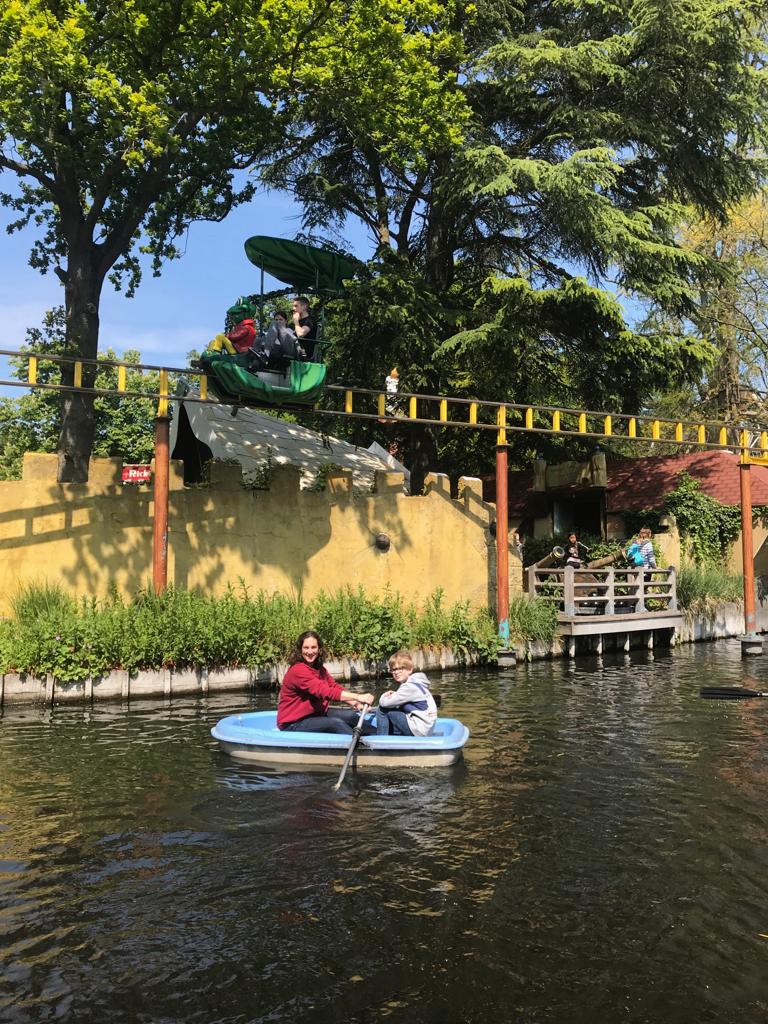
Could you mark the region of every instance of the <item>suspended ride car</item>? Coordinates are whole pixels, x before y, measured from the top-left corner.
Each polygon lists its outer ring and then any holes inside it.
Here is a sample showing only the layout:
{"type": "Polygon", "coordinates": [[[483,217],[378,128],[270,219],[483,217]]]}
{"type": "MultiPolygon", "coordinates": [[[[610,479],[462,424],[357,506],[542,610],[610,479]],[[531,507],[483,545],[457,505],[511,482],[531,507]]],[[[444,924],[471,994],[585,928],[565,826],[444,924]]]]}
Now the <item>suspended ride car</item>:
{"type": "Polygon", "coordinates": [[[323,361],[323,301],[343,294],[343,280],[353,277],[357,269],[356,263],[340,254],[284,239],[267,236],[254,236],[245,241],[245,251],[249,260],[261,270],[260,295],[241,298],[227,312],[227,332],[216,336],[197,362],[209,377],[209,387],[222,401],[252,406],[301,407],[314,405],[324,390],[327,369],[323,361]],[[321,303],[313,351],[305,353],[290,329],[273,325],[264,331],[264,301],[289,291],[320,296],[321,303]],[[289,287],[264,295],[264,279],[265,272],[289,287]],[[269,354],[264,350],[269,339],[278,341],[269,354]]]}

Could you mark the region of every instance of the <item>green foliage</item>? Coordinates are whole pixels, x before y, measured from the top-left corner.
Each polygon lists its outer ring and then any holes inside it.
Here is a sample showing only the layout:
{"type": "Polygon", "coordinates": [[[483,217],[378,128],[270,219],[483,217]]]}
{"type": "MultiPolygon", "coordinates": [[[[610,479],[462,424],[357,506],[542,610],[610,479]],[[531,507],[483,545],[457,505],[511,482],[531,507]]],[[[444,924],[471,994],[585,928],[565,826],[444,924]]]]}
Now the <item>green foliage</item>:
{"type": "MultiPolygon", "coordinates": [[[[436,147],[404,173],[386,149],[365,135],[357,109],[310,106],[315,145],[284,146],[265,173],[270,183],[292,190],[305,208],[305,228],[335,236],[347,217],[362,219],[378,247],[375,258],[330,317],[330,367],[345,382],[379,388],[389,368],[398,366],[402,390],[531,403],[639,411],[653,391],[690,388],[717,356],[711,340],[660,322],[637,329],[628,321],[625,296],[654,303],[680,320],[691,314],[714,259],[681,239],[677,226],[694,209],[721,216],[733,200],[758,188],[765,128],[764,40],[737,0],[617,3],[613,0],[523,0],[447,7],[441,25],[459,32],[463,43],[440,53],[471,111],[462,145],[436,147]]],[[[427,453],[432,468],[476,472],[489,468],[489,446],[456,430],[434,438],[385,426],[377,440],[395,440],[411,469],[427,453]]],[[[513,434],[514,453],[529,453],[530,441],[513,434]]],[[[339,423],[333,428],[359,438],[360,424],[339,423]]]]}
{"type": "Polygon", "coordinates": [[[728,572],[722,564],[703,561],[698,563],[685,562],[681,565],[677,578],[677,586],[678,602],[681,608],[694,613],[705,614],[711,613],[715,605],[720,602],[729,602],[740,603],[743,599],[743,575],[728,572]]]}
{"type": "MultiPolygon", "coordinates": [[[[35,390],[16,398],[0,398],[0,479],[21,479],[24,452],[52,452],[56,450],[60,424],[60,395],[55,391],[35,390]]],[[[94,400],[95,433],[93,453],[99,457],[120,456],[127,462],[146,463],[154,456],[154,421],[157,405],[150,399],[123,400],[102,395],[94,400]]],[[[44,357],[48,355],[64,355],[67,351],[63,307],[46,312],[42,325],[28,330],[26,342],[20,351],[39,354],[38,379],[40,383],[61,384],[61,365],[44,357]]],[[[118,369],[107,364],[118,359],[128,363],[141,363],[141,354],[134,350],[126,350],[121,358],[112,350],[99,354],[99,364],[92,383],[99,390],[116,390],[118,385],[118,369]]],[[[157,392],[160,375],[151,371],[127,370],[126,389],[136,392],[157,392]]],[[[11,358],[11,377],[25,381],[27,373],[27,359],[11,358]]]]}
{"type": "MultiPolygon", "coordinates": [[[[462,601],[446,608],[438,590],[419,607],[396,592],[373,598],[351,587],[304,602],[302,595],[251,593],[241,580],[238,588],[229,587],[220,598],[171,587],[161,595],[143,589],[128,603],[114,595],[102,602],[87,598],[77,602],[59,587],[45,584],[27,586],[14,597],[12,621],[0,623],[0,671],[13,671],[40,676],[50,673],[63,681],[78,680],[120,668],[128,670],[206,666],[260,666],[286,658],[298,634],[311,627],[319,630],[332,657],[348,656],[379,660],[401,647],[451,646],[457,653],[492,660],[498,648],[495,625],[488,612],[475,610],[462,601]]],[[[526,639],[525,629],[537,629],[535,617],[520,617],[519,635],[526,639]]]]}
{"type": "Polygon", "coordinates": [[[738,536],[741,528],[740,510],[738,506],[725,506],[703,492],[700,484],[687,473],[681,473],[678,479],[678,485],[664,500],[663,511],[674,515],[690,556],[697,563],[715,563],[721,559],[727,548],[738,536]]]}
{"type": "Polygon", "coordinates": [[[531,598],[526,595],[516,595],[511,598],[509,611],[510,635],[513,643],[536,642],[548,645],[554,640],[557,628],[557,607],[555,603],[546,599],[531,598]]]}
{"type": "MultiPolygon", "coordinates": [[[[467,117],[466,104],[447,65],[461,59],[461,40],[443,21],[449,5],[433,0],[334,0],[319,7],[313,0],[221,0],[217,2],[162,0],[3,0],[0,39],[0,168],[17,176],[16,189],[0,193],[0,201],[17,215],[8,230],[36,227],[30,262],[44,273],[52,269],[65,285],[67,343],[70,353],[95,359],[98,343],[100,294],[106,277],[130,298],[140,281],[146,256],[157,276],[164,260],[181,257],[177,240],[193,220],[221,220],[236,206],[252,199],[259,185],[256,175],[239,173],[259,162],[271,165],[270,145],[278,151],[298,136],[302,147],[312,146],[312,126],[331,109],[356,125],[356,143],[375,147],[403,172],[422,163],[421,150],[458,143],[467,117]]],[[[85,480],[90,452],[91,400],[63,403],[61,441],[64,479],[85,480]]]]}

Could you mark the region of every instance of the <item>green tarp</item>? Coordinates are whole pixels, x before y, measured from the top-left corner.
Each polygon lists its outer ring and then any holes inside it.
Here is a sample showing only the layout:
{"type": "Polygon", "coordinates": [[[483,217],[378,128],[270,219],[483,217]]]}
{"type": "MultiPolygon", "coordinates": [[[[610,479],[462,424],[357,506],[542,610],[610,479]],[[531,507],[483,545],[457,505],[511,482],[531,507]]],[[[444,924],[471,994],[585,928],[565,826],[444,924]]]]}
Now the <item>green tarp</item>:
{"type": "Polygon", "coordinates": [[[343,290],[343,280],[354,277],[358,264],[348,258],[335,253],[288,240],[267,236],[254,236],[245,241],[245,253],[252,263],[276,279],[300,291],[327,292],[339,295],[343,290]]]}

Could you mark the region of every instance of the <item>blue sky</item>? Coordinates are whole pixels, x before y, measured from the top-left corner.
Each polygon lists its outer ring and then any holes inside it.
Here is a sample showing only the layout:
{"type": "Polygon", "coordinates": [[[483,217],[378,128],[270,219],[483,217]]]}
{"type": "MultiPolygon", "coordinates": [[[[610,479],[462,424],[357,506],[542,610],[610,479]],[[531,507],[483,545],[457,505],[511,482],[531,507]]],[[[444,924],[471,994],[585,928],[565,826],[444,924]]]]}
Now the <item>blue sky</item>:
{"type": "MultiPolygon", "coordinates": [[[[120,353],[129,348],[139,349],[143,362],[184,367],[189,350],[202,349],[221,327],[226,309],[240,295],[259,291],[260,272],[246,260],[243,244],[248,236],[262,234],[291,238],[301,229],[299,209],[287,196],[275,193],[262,193],[248,206],[236,208],[222,223],[193,223],[178,247],[185,253],[180,260],[165,263],[159,279],[146,272],[135,296],[129,300],[105,282],[101,304],[100,351],[111,347],[120,353]]],[[[39,325],[45,311],[63,302],[63,289],[54,273],[42,275],[27,264],[34,236],[32,228],[9,236],[4,229],[12,217],[8,210],[0,209],[0,315],[3,328],[0,349],[18,349],[24,342],[27,327],[39,325]]],[[[351,251],[362,258],[368,258],[372,248],[361,225],[351,224],[346,238],[351,251]]],[[[265,289],[281,286],[271,278],[265,278],[265,289]]],[[[8,377],[6,365],[0,364],[0,376],[8,377]]]]}

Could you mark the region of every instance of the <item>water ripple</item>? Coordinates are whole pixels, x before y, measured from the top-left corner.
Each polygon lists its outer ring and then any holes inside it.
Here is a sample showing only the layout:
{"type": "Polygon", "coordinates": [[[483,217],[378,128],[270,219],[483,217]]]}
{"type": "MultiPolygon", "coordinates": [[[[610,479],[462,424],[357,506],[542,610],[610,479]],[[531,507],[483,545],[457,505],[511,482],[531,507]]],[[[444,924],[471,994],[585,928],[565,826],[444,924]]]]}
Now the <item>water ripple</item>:
{"type": "MultiPolygon", "coordinates": [[[[497,1021],[519,1024],[763,1022],[768,1018],[768,877],[765,872],[768,703],[700,701],[699,686],[748,684],[737,645],[722,644],[646,655],[520,666],[514,674],[445,675],[440,681],[444,713],[464,719],[473,734],[463,764],[431,772],[357,772],[339,794],[332,791],[335,772],[287,772],[235,764],[210,743],[210,724],[236,710],[273,706],[272,695],[47,709],[5,709],[0,726],[0,1021],[16,1024],[58,1020],[88,1024],[330,1021],[444,1024],[497,1021]]],[[[768,669],[756,658],[756,683],[768,669]]]]}

